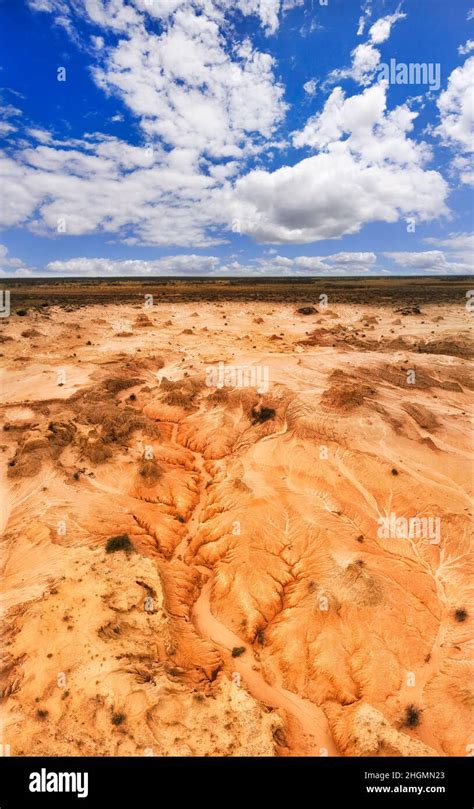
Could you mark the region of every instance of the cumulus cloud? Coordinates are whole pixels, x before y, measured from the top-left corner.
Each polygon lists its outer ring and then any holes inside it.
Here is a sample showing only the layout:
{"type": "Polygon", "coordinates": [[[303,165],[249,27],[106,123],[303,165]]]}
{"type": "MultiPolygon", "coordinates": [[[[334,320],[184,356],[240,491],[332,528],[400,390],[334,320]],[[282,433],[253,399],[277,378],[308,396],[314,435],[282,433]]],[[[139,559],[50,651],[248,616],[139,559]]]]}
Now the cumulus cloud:
{"type": "MultiPolygon", "coordinates": [[[[82,45],[93,61],[91,76],[105,94],[120,99],[137,124],[138,146],[99,133],[62,141],[46,130],[31,125],[17,147],[0,156],[0,172],[7,202],[0,211],[1,225],[27,227],[36,234],[65,236],[101,232],[126,243],[201,249],[224,242],[232,230],[266,243],[305,243],[357,233],[368,222],[394,222],[409,217],[421,222],[446,214],[447,184],[439,172],[426,168],[432,155],[429,146],[412,135],[416,113],[406,103],[388,111],[386,83],[370,86],[381,60],[377,46],[387,41],[393,25],[406,16],[399,11],[376,20],[368,30],[367,40],[353,49],[351,68],[332,73],[332,79],[351,77],[366,89],[350,98],[337,86],[318,114],[311,116],[301,130],[292,134],[293,147],[306,150],[304,159],[273,171],[253,167],[286,143],[280,131],[287,109],[274,58],[266,51],[263,37],[237,39],[235,22],[244,14],[260,24],[260,34],[273,35],[284,12],[301,3],[287,0],[89,0],[83,3],[66,0],[27,0],[36,13],[49,13],[69,31],[77,14],[91,25],[82,45]]],[[[447,90],[439,99],[441,120],[438,133],[446,144],[465,142],[465,76],[452,72],[447,90]]],[[[281,256],[280,268],[345,272],[349,263],[364,272],[373,267],[372,254],[338,254],[338,259],[302,256],[300,264],[281,256]]],[[[166,265],[140,261],[132,266],[135,273],[166,272],[166,265]]],[[[364,3],[358,33],[367,30],[372,11],[370,1],[364,3]]],[[[94,265],[97,272],[127,272],[124,266],[111,262],[94,265]]],[[[456,167],[467,183],[469,170],[463,153],[456,156],[456,167]]],[[[305,93],[314,97],[318,81],[314,77],[304,84],[305,93]]],[[[222,271],[242,269],[235,263],[219,266],[222,271]]],[[[108,259],[73,259],[82,262],[108,259]]],[[[110,119],[121,121],[121,112],[110,119]]]]}
{"type": "Polygon", "coordinates": [[[141,26],[134,28],[128,37],[107,49],[101,65],[93,71],[96,82],[107,93],[116,93],[139,120],[148,138],[158,138],[174,148],[193,148],[200,154],[218,158],[236,158],[257,149],[260,140],[270,138],[284,115],[283,89],[276,81],[273,73],[274,61],[272,57],[255,49],[248,39],[231,49],[216,21],[205,15],[198,15],[189,7],[177,11],[164,32],[158,36],[141,26]]]}
{"type": "Polygon", "coordinates": [[[309,80],[303,84],[303,88],[306,93],[311,96],[315,95],[317,89],[317,85],[318,83],[316,79],[312,79],[310,80],[309,80]]]}
{"type": "Polygon", "coordinates": [[[379,19],[373,24],[369,30],[369,37],[372,43],[376,44],[380,44],[384,42],[389,38],[392,26],[399,20],[406,18],[406,14],[398,12],[379,19]]]}
{"type": "Polygon", "coordinates": [[[461,55],[465,55],[472,51],[474,48],[474,40],[468,39],[465,44],[458,47],[458,53],[461,55]]]}
{"type": "Polygon", "coordinates": [[[306,242],[337,237],[358,231],[367,221],[395,222],[401,217],[410,216],[424,222],[447,212],[444,202],[449,188],[438,172],[424,169],[424,165],[431,155],[428,147],[407,137],[416,114],[405,105],[386,113],[386,86],[382,83],[365,90],[362,94],[346,99],[341,88],[336,88],[328,99],[322,112],[310,119],[302,131],[294,134],[293,144],[297,147],[308,146],[318,150],[318,154],[303,160],[295,165],[281,168],[274,172],[255,170],[236,182],[235,197],[231,204],[242,231],[260,242],[306,242]]]}
{"type": "Polygon", "coordinates": [[[341,252],[324,257],[320,256],[299,256],[292,258],[277,255],[267,256],[252,261],[246,264],[207,255],[174,255],[152,260],[120,260],[101,258],[89,258],[81,257],[72,259],[52,261],[46,265],[44,273],[48,275],[105,277],[122,276],[169,276],[230,275],[253,276],[282,274],[289,275],[354,275],[366,274],[375,271],[376,255],[371,252],[341,252]]]}
{"type": "Polygon", "coordinates": [[[473,152],[473,146],[474,106],[472,100],[472,90],[474,83],[474,57],[470,57],[463,65],[453,70],[449,77],[447,89],[441,93],[437,103],[440,113],[440,123],[437,132],[446,145],[455,147],[464,152],[473,152]]]}
{"type": "Polygon", "coordinates": [[[470,155],[474,150],[474,110],[473,97],[474,75],[474,56],[467,59],[463,65],[453,70],[449,77],[447,89],[441,93],[437,102],[440,115],[440,123],[434,132],[440,137],[443,144],[447,147],[455,150],[456,154],[452,161],[451,166],[453,170],[459,177],[460,182],[469,185],[474,185],[474,172],[470,155]]]}
{"type": "Polygon", "coordinates": [[[361,8],[361,15],[358,21],[357,36],[362,36],[364,33],[367,24],[371,17],[372,13],[372,9],[371,0],[365,0],[361,8]]]}
{"type": "Polygon", "coordinates": [[[0,276],[25,276],[33,274],[33,269],[29,267],[19,258],[9,256],[9,249],[4,245],[0,243],[0,276]]]}
{"type": "Polygon", "coordinates": [[[464,266],[466,273],[472,273],[474,266],[474,233],[451,233],[447,238],[425,238],[425,243],[442,248],[446,256],[448,262],[457,263],[464,266]]]}
{"type": "Polygon", "coordinates": [[[443,251],[437,250],[431,251],[420,251],[386,252],[383,255],[391,259],[399,266],[416,272],[420,272],[446,274],[472,274],[472,266],[462,261],[453,261],[447,258],[443,251]]]}
{"type": "Polygon", "coordinates": [[[118,260],[103,258],[89,258],[81,257],[65,260],[57,260],[48,263],[45,268],[45,273],[76,276],[132,276],[207,275],[212,274],[220,265],[220,259],[214,256],[193,255],[177,255],[151,260],[118,260]]]}
{"type": "Polygon", "coordinates": [[[93,36],[91,53],[96,62],[92,70],[93,79],[106,94],[118,96],[141,125],[143,146],[135,146],[101,135],[63,143],[35,127],[27,134],[38,142],[0,157],[0,175],[5,183],[8,204],[1,213],[1,225],[25,225],[40,235],[59,233],[77,235],[94,232],[113,233],[128,243],[203,247],[223,241],[216,231],[230,222],[222,206],[221,193],[238,171],[245,170],[245,161],[278,144],[274,137],[286,110],[282,87],[274,76],[274,58],[253,46],[249,38],[238,41],[230,21],[237,13],[256,17],[267,34],[277,30],[281,0],[132,0],[89,0],[82,5],[61,0],[28,0],[32,9],[73,20],[75,13],[116,37],[93,36]],[[160,19],[160,29],[149,25],[151,18],[160,19]]]}
{"type": "MultiPolygon", "coordinates": [[[[366,87],[374,80],[380,61],[380,52],[375,46],[383,43],[389,38],[392,26],[399,20],[405,18],[406,14],[398,12],[379,19],[369,28],[369,40],[357,46],[351,53],[352,60],[351,67],[333,70],[324,85],[330,85],[347,78],[351,78],[358,83],[366,87]]],[[[364,31],[366,22],[371,12],[370,4],[366,4],[363,14],[359,20],[357,35],[361,35],[364,31]]]]}
{"type": "Polygon", "coordinates": [[[474,233],[451,233],[446,238],[434,237],[428,237],[424,239],[425,242],[431,244],[447,248],[457,251],[470,251],[470,255],[474,255],[474,233]]]}
{"type": "Polygon", "coordinates": [[[0,223],[6,226],[26,224],[36,233],[47,234],[80,235],[96,231],[118,234],[122,239],[133,239],[146,244],[178,244],[200,246],[217,243],[222,240],[206,233],[224,218],[213,196],[218,184],[213,177],[196,171],[196,155],[192,151],[180,150],[166,153],[146,147],[135,147],[111,137],[95,136],[81,142],[80,148],[75,145],[42,145],[18,149],[13,156],[0,157],[0,172],[5,194],[5,203],[0,212],[0,223]]]}

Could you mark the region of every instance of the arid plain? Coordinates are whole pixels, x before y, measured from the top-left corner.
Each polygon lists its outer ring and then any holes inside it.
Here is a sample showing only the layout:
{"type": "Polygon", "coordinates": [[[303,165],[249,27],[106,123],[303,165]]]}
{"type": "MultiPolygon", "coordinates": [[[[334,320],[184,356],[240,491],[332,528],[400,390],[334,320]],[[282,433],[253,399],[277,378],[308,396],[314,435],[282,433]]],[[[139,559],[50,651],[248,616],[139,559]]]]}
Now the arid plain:
{"type": "Polygon", "coordinates": [[[187,295],[184,285],[171,295],[138,285],[100,299],[78,283],[63,292],[12,287],[12,314],[1,321],[2,581],[1,741],[14,755],[305,756],[465,755],[474,748],[472,676],[472,557],[469,553],[472,522],[472,315],[465,306],[469,283],[427,282],[397,294],[397,282],[352,296],[342,284],[307,286],[301,291],[226,292],[225,285],[187,295]],[[240,367],[262,369],[268,386],[209,385],[209,372],[221,363],[234,383],[240,367]],[[427,518],[440,533],[381,536],[381,519],[427,518]]]}

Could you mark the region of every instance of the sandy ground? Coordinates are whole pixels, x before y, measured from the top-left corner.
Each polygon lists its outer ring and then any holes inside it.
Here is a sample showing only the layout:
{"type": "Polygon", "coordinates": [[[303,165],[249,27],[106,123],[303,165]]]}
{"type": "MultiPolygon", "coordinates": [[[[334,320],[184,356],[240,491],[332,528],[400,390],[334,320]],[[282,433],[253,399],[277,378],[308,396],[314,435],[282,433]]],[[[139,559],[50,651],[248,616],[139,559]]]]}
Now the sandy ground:
{"type": "Polygon", "coordinates": [[[158,302],[148,309],[135,295],[130,303],[42,307],[1,322],[2,576],[3,639],[0,678],[2,738],[14,755],[406,755],[466,755],[472,736],[472,557],[470,550],[472,475],[472,317],[459,302],[425,302],[419,311],[393,303],[365,306],[331,302],[305,315],[292,303],[256,301],[158,302]],[[380,536],[380,521],[391,514],[400,519],[431,518],[440,535],[380,536]],[[268,391],[240,385],[235,369],[245,365],[268,379],[268,391]],[[220,362],[230,375],[222,388],[208,382],[220,362]],[[106,553],[108,539],[125,536],[127,549],[106,553]]]}

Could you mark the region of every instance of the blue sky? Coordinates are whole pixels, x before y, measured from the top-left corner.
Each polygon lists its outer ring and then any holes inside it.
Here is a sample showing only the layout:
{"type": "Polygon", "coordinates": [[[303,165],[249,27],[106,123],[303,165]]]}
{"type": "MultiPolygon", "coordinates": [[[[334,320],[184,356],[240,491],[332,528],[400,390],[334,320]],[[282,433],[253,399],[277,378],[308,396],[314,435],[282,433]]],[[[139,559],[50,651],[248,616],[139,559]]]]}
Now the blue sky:
{"type": "Polygon", "coordinates": [[[471,2],[435,0],[306,0],[2,0],[1,141],[0,271],[4,276],[251,275],[464,274],[472,272],[472,145],[474,54],[474,9],[471,2]]]}

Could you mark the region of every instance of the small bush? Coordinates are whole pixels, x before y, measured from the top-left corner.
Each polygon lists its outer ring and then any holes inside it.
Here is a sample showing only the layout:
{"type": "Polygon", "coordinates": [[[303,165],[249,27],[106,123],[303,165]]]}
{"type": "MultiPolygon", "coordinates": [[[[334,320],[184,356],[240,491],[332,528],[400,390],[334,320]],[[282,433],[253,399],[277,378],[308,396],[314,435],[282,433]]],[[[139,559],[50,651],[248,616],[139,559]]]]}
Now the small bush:
{"type": "Polygon", "coordinates": [[[266,421],[274,418],[276,414],[275,410],[271,408],[264,407],[259,410],[253,408],[251,412],[253,424],[262,423],[266,421]]]}
{"type": "Polygon", "coordinates": [[[467,619],[468,615],[466,609],[462,608],[457,608],[454,614],[455,618],[455,620],[459,622],[463,622],[467,619]]]}
{"type": "Polygon", "coordinates": [[[46,719],[48,715],[48,711],[43,709],[38,709],[36,712],[36,717],[41,720],[46,719]]]}
{"type": "Polygon", "coordinates": [[[415,728],[420,724],[422,711],[421,709],[410,703],[405,710],[405,714],[403,722],[403,726],[411,728],[415,728]]]}
{"type": "Polygon", "coordinates": [[[232,652],[232,657],[235,658],[241,656],[246,650],[244,646],[240,646],[242,647],[233,647],[232,652]]]}
{"type": "Polygon", "coordinates": [[[119,726],[120,725],[124,722],[126,718],[125,714],[121,713],[114,713],[111,720],[113,725],[119,726]]]}
{"type": "Polygon", "coordinates": [[[134,547],[128,535],[127,534],[123,534],[108,539],[106,545],[106,553],[113,553],[119,551],[124,551],[128,553],[134,551],[134,547]]]}

